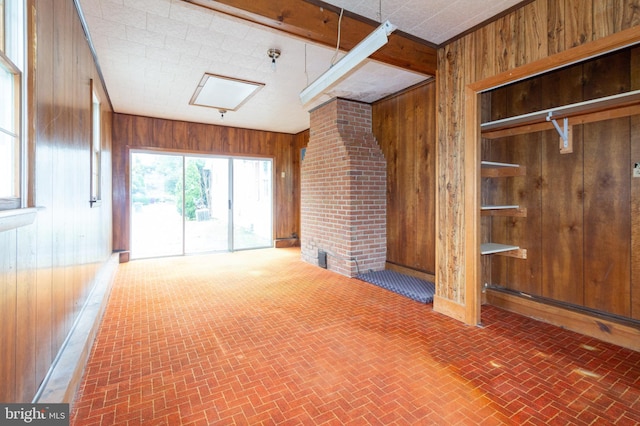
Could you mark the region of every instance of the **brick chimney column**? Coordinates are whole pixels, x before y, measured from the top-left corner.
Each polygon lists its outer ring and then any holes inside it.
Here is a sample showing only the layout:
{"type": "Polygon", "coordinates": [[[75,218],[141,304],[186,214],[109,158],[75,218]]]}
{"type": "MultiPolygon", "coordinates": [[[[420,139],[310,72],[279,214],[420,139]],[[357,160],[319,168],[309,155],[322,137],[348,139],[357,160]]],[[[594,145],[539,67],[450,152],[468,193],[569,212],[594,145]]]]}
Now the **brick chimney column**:
{"type": "Polygon", "coordinates": [[[384,270],[386,258],[386,160],[372,132],[371,105],[337,98],[311,110],[310,138],[302,164],[301,185],[301,258],[308,263],[318,264],[318,251],[326,251],[328,269],[350,277],[369,270],[384,270]]]}

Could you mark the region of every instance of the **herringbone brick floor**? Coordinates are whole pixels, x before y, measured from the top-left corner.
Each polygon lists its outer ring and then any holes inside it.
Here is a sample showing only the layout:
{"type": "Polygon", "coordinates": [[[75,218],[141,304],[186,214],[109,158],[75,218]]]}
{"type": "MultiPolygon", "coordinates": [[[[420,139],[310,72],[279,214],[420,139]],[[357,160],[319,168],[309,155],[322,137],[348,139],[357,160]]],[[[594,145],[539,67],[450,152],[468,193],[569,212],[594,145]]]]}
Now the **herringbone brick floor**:
{"type": "Polygon", "coordinates": [[[294,425],[298,424],[373,425],[548,425],[640,424],[640,354],[490,307],[483,307],[483,327],[470,327],[432,311],[431,305],[424,305],[372,285],[303,263],[298,249],[273,249],[212,255],[135,261],[120,267],[107,310],[73,407],[73,425],[294,425]]]}

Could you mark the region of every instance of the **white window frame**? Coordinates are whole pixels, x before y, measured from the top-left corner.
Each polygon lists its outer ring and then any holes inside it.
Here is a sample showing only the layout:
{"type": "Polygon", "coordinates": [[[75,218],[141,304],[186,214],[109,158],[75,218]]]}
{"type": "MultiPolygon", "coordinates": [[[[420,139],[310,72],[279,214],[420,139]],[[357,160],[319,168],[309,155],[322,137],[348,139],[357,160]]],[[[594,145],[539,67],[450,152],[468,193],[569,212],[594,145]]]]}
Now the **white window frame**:
{"type": "MultiPolygon", "coordinates": [[[[26,57],[27,38],[26,5],[26,0],[0,0],[0,50],[0,67],[6,72],[13,75],[13,97],[3,97],[2,101],[8,101],[6,105],[0,103],[0,115],[5,106],[11,108],[11,112],[6,115],[10,120],[0,120],[0,131],[4,138],[13,139],[12,156],[12,164],[8,175],[0,175],[0,179],[8,179],[12,182],[8,186],[5,181],[0,188],[8,187],[11,192],[0,193],[0,211],[20,209],[26,207],[27,198],[26,157],[25,120],[26,78],[25,78],[27,62],[26,57]]],[[[0,164],[0,167],[5,168],[7,164],[0,164]]],[[[5,217],[6,213],[1,216],[5,217]]]]}

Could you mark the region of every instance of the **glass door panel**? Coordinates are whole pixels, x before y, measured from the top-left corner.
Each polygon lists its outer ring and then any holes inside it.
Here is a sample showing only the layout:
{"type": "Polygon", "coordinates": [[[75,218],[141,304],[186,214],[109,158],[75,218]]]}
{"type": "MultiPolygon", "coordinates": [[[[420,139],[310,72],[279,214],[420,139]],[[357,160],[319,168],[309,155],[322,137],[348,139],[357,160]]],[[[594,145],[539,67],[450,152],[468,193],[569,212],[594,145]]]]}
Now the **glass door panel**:
{"type": "Polygon", "coordinates": [[[131,155],[131,210],[131,258],[140,258],[179,255],[183,254],[183,226],[181,198],[181,190],[183,163],[183,156],[134,152],[131,155]]]}
{"type": "Polygon", "coordinates": [[[229,158],[201,157],[185,157],[185,253],[192,253],[229,250],[229,158]]]}
{"type": "Polygon", "coordinates": [[[254,248],[271,247],[273,243],[272,228],[272,160],[244,159],[233,159],[232,169],[233,181],[233,250],[254,248]]]}

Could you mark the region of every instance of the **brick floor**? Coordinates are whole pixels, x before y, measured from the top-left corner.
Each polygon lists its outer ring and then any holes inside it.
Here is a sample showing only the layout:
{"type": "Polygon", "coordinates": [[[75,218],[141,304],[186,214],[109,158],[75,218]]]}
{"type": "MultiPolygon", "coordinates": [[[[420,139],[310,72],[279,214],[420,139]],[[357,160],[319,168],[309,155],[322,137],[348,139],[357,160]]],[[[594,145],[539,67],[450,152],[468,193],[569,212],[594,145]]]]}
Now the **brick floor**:
{"type": "Polygon", "coordinates": [[[298,249],[273,249],[209,255],[136,261],[121,265],[101,328],[74,403],[72,425],[272,425],[322,424],[351,425],[555,425],[640,425],[640,353],[628,350],[487,306],[483,307],[483,327],[470,327],[432,311],[432,305],[424,305],[375,286],[303,263],[298,249]]]}

